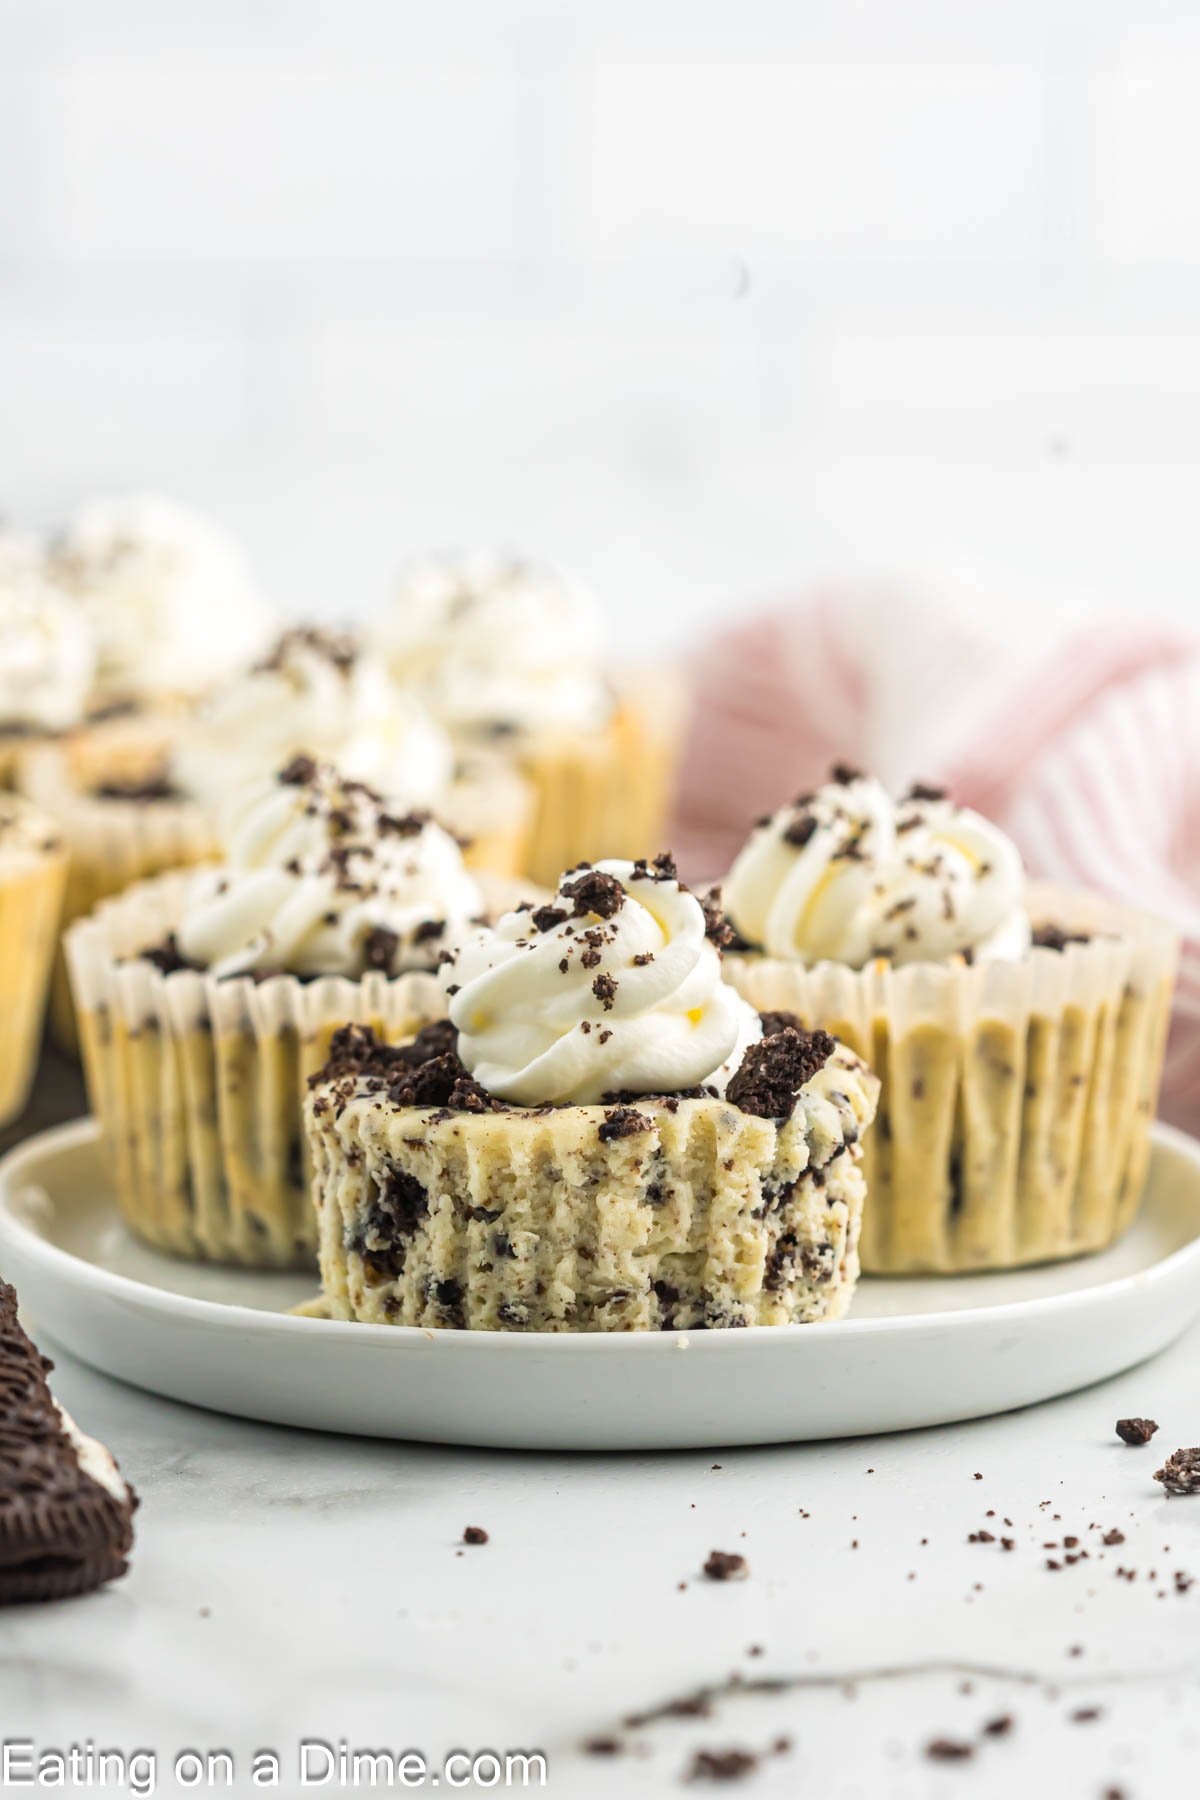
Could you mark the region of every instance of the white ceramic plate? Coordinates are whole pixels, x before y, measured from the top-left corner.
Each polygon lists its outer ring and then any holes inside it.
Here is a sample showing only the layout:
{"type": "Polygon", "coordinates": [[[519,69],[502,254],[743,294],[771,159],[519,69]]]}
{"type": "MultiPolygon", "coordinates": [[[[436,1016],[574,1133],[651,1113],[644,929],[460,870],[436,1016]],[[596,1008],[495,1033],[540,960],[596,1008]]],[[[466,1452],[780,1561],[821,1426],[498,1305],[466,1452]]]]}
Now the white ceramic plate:
{"type": "Polygon", "coordinates": [[[1200,1143],[1157,1126],[1147,1195],[1138,1223],[1104,1255],[1012,1274],[862,1282],[851,1319],[830,1325],[687,1333],[536,1336],[368,1326],[285,1316],[285,1309],[314,1293],[304,1276],[259,1275],[174,1261],[141,1246],[122,1229],[90,1120],[31,1138],[0,1163],[0,1271],[16,1284],[33,1327],[107,1373],[169,1397],[244,1416],[323,1430],[514,1448],[646,1450],[811,1439],[899,1430],[985,1415],[1040,1401],[1115,1374],[1161,1350],[1200,1313],[1200,1143]]]}

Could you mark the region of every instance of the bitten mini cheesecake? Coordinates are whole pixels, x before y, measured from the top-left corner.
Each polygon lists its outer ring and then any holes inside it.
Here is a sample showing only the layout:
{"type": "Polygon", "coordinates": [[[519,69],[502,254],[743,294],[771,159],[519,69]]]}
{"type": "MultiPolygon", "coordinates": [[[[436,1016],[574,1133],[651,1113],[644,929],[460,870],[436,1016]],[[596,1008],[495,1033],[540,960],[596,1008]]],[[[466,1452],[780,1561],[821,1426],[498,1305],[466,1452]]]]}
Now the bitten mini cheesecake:
{"type": "Polygon", "coordinates": [[[1086,896],[1027,887],[1019,851],[997,827],[935,788],[918,785],[896,801],[874,779],[839,765],[827,783],[760,821],[725,879],[724,902],[739,942],[725,964],[727,978],[757,1007],[793,1010],[807,1025],[829,1029],[868,1058],[883,1082],[879,1119],[865,1154],[871,1202],[862,1239],[868,1272],[961,1271],[1015,1266],[1104,1248],[1132,1219],[1142,1196],[1177,954],[1174,935],[1156,921],[1086,896]]]}
{"type": "Polygon", "coordinates": [[[483,895],[465,868],[456,840],[426,814],[393,807],[378,792],[306,757],[296,757],[276,776],[248,789],[230,813],[223,862],[139,884],[69,930],[67,948],[92,1107],[102,1123],[125,1219],[149,1243],[184,1256],[271,1266],[311,1261],[316,1233],[308,1193],[300,1114],[307,1076],[325,1061],[335,1031],[349,1020],[369,1024],[385,1039],[404,1037],[444,1009],[433,971],[445,944],[456,941],[484,909],[483,895]]]}
{"type": "Polygon", "coordinates": [[[609,861],[564,875],[552,903],[507,913],[494,928],[474,930],[440,967],[451,1016],[402,1045],[384,1046],[370,1030],[347,1028],[313,1085],[307,1109],[325,1307],[337,1319],[453,1328],[561,1332],[775,1325],[837,1318],[849,1304],[858,1271],[857,1244],[864,1194],[860,1141],[873,1116],[878,1084],[859,1058],[822,1032],[806,1032],[788,1017],[761,1017],[720,980],[721,919],[679,883],[668,858],[650,864],[609,861]]]}

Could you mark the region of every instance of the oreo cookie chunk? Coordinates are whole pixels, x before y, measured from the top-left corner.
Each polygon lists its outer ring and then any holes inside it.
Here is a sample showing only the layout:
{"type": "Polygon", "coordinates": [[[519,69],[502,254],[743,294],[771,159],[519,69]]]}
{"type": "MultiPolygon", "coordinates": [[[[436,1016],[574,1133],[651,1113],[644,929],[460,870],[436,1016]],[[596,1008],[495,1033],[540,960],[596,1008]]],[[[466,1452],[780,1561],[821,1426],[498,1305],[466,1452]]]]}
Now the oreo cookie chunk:
{"type": "Polygon", "coordinates": [[[105,1447],[81,1433],[50,1392],[45,1373],[53,1366],[41,1356],[18,1323],[14,1288],[0,1281],[0,1604],[60,1599],[83,1593],[124,1574],[132,1541],[132,1514],[138,1502],[105,1447]]]}

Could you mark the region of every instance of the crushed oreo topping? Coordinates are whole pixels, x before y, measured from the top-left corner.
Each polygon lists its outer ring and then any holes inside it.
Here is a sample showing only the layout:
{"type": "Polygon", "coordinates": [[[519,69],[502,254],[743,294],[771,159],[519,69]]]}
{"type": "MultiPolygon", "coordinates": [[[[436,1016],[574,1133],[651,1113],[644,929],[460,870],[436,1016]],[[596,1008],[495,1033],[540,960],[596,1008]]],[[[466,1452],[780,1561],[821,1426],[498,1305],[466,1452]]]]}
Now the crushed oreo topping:
{"type": "Polygon", "coordinates": [[[531,921],[538,933],[548,933],[567,920],[568,915],[565,909],[552,905],[544,905],[531,913],[531,921]]]}
{"type": "Polygon", "coordinates": [[[902,798],[902,803],[913,802],[935,803],[947,798],[947,790],[941,786],[914,781],[902,798]]]}
{"type": "Polygon", "coordinates": [[[775,1120],[788,1119],[794,1110],[800,1088],[823,1068],[836,1049],[835,1040],[824,1030],[808,1032],[789,1025],[748,1047],[741,1064],[728,1083],[726,1096],[730,1103],[744,1112],[775,1120]]]}
{"type": "Polygon", "coordinates": [[[428,1023],[409,1044],[394,1045],[382,1042],[368,1025],[347,1025],[334,1034],[328,1063],[308,1079],[311,1088],[330,1082],[335,1085],[335,1103],[350,1099],[361,1081],[369,1091],[383,1094],[396,1107],[441,1108],[463,1112],[491,1112],[508,1110],[504,1103],[491,1096],[468,1072],[457,1054],[457,1030],[447,1019],[428,1023]]]}
{"type": "Polygon", "coordinates": [[[160,944],[147,948],[140,953],[140,960],[150,963],[165,975],[183,971],[202,972],[202,966],[186,958],[179,947],[175,933],[171,932],[160,944]]]}
{"type": "Polygon", "coordinates": [[[267,656],[254,666],[252,673],[276,673],[285,670],[292,652],[306,651],[327,661],[339,671],[347,671],[353,668],[359,657],[359,647],[354,637],[347,633],[330,631],[317,626],[302,626],[289,627],[281,633],[267,656]]]}
{"type": "Polygon", "coordinates": [[[608,1142],[634,1136],[653,1129],[652,1122],[646,1115],[629,1106],[618,1106],[607,1112],[598,1129],[598,1135],[601,1142],[608,1142]]]}
{"type": "Polygon", "coordinates": [[[278,772],[277,781],[283,785],[306,786],[311,784],[317,773],[318,765],[314,758],[304,753],[298,753],[278,772]]]}
{"type": "Polygon", "coordinates": [[[1071,944],[1085,944],[1091,941],[1090,933],[1070,932],[1054,924],[1044,924],[1032,930],[1031,941],[1033,946],[1063,952],[1071,944]]]}
{"type": "Polygon", "coordinates": [[[490,1536],[486,1530],[477,1526],[467,1526],[463,1533],[463,1544],[477,1546],[487,1544],[490,1536]]]}
{"type": "Polygon", "coordinates": [[[396,955],[400,944],[399,934],[386,926],[376,926],[369,932],[364,940],[363,950],[366,969],[391,974],[395,966],[396,955]]]}
{"type": "Polygon", "coordinates": [[[818,829],[818,819],[812,813],[803,813],[789,823],[783,834],[783,841],[793,848],[804,848],[818,829]]]}
{"type": "Polygon", "coordinates": [[[592,984],[592,991],[597,1000],[601,1003],[603,1010],[607,1012],[612,1010],[618,990],[618,982],[610,973],[601,973],[596,976],[592,984]]]}
{"type": "Polygon", "coordinates": [[[127,779],[111,777],[95,785],[90,791],[93,798],[108,801],[135,803],[147,803],[177,801],[185,798],[183,792],[173,783],[166,769],[127,779]]]}
{"type": "Polygon", "coordinates": [[[849,785],[863,778],[863,771],[855,766],[842,761],[835,761],[831,766],[829,773],[829,780],[836,785],[849,785]]]}
{"type": "Polygon", "coordinates": [[[720,886],[715,886],[698,898],[705,918],[706,936],[720,951],[734,943],[736,933],[722,910],[722,892],[720,886]]]}
{"type": "Polygon", "coordinates": [[[573,880],[563,880],[559,892],[572,902],[574,917],[585,917],[592,913],[604,919],[612,918],[625,903],[625,889],[615,877],[587,865],[573,880]]]}

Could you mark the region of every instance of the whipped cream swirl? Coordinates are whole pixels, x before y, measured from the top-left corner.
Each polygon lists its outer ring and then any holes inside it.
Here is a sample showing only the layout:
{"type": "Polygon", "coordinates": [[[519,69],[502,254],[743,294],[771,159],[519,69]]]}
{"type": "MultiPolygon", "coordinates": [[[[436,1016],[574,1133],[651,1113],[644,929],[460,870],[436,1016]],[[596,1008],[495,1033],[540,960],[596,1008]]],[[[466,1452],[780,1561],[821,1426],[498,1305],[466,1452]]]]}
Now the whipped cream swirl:
{"type": "Polygon", "coordinates": [[[403,579],[394,602],[377,627],[377,641],[397,680],[422,692],[435,715],[451,730],[464,733],[529,733],[560,729],[600,729],[612,712],[612,697],[599,668],[597,635],[591,610],[572,586],[548,568],[499,554],[480,553],[456,559],[432,560],[414,567],[403,579]]]}
{"type": "Polygon", "coordinates": [[[394,811],[376,791],[300,756],[273,779],[246,793],[229,809],[224,865],[198,872],[175,937],[181,957],[219,976],[285,971],[302,976],[338,975],[356,978],[372,968],[388,974],[435,966],[444,944],[455,941],[482,912],[481,893],[464,866],[457,841],[425,814],[394,811]]]}
{"type": "Polygon", "coordinates": [[[153,497],[133,496],[92,501],[76,515],[52,550],[55,577],[82,601],[98,645],[97,698],[103,700],[197,694],[259,654],[269,630],[269,616],[237,543],[208,521],[169,501],[153,497]]]}
{"type": "Polygon", "coordinates": [[[448,737],[427,715],[418,700],[397,690],[380,660],[366,652],[353,636],[307,627],[283,632],[270,654],[202,706],[182,730],[173,754],[173,776],[180,788],[212,804],[301,753],[335,763],[345,776],[371,783],[408,806],[430,804],[440,798],[453,774],[453,754],[448,737]]]}
{"type": "Polygon", "coordinates": [[[761,822],[735,861],[722,891],[729,919],[743,940],[773,956],[812,964],[826,960],[859,968],[877,956],[897,962],[938,961],[963,953],[976,959],[1021,957],[1031,944],[1022,861],[1012,841],[978,813],[955,805],[940,790],[919,786],[895,802],[876,779],[836,766],[832,779],[813,794],[804,795],[761,822]]]}
{"type": "Polygon", "coordinates": [[[483,1087],[499,1098],[523,1104],[593,1104],[614,1093],[670,1093],[708,1084],[722,1091],[749,1044],[761,1037],[761,1022],[753,1009],[722,980],[719,950],[706,934],[711,925],[699,900],[678,882],[669,858],[651,864],[609,860],[565,874],[551,904],[507,913],[495,926],[470,933],[440,971],[462,1061],[483,1087]]]}
{"type": "Polygon", "coordinates": [[[95,648],[89,626],[78,604],[52,580],[37,541],[18,533],[0,532],[0,730],[54,733],[70,728],[83,717],[94,674],[95,648]]]}

